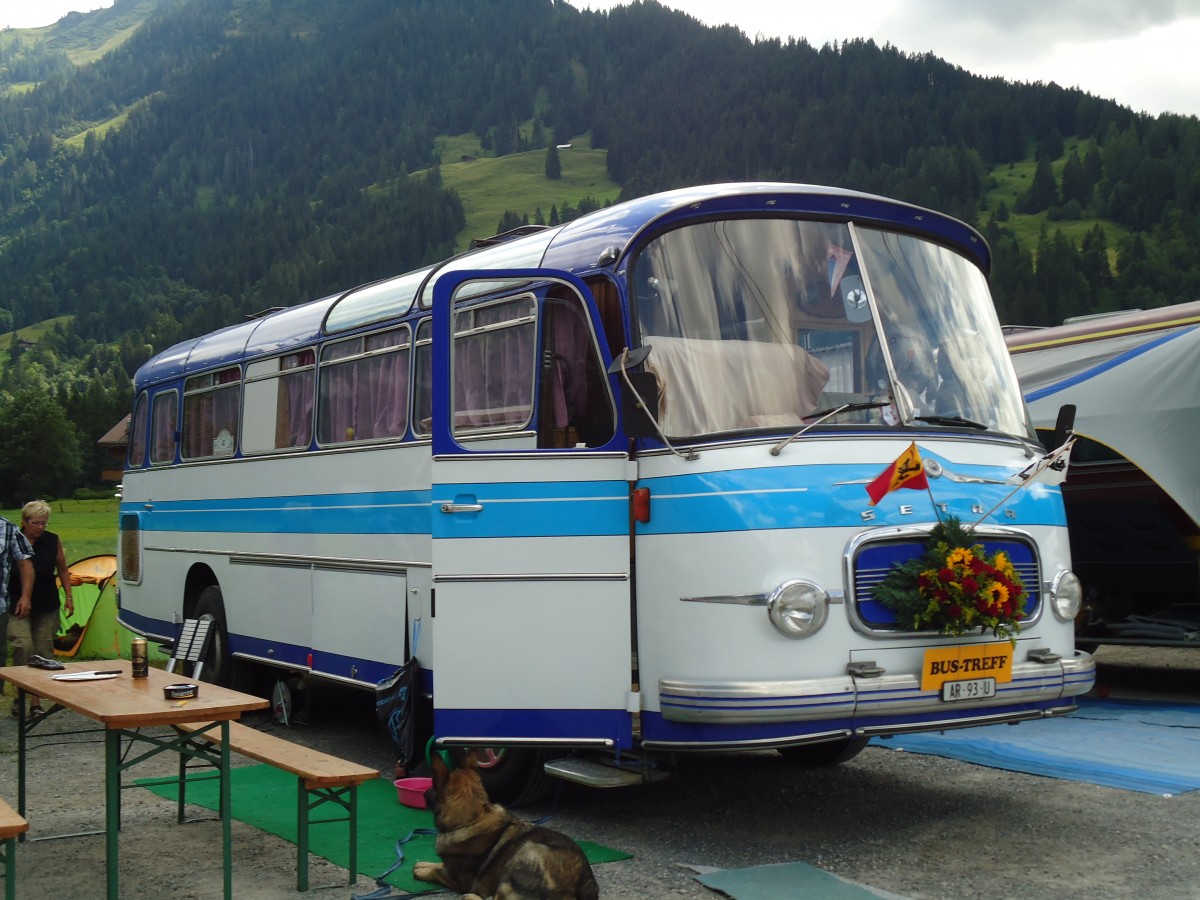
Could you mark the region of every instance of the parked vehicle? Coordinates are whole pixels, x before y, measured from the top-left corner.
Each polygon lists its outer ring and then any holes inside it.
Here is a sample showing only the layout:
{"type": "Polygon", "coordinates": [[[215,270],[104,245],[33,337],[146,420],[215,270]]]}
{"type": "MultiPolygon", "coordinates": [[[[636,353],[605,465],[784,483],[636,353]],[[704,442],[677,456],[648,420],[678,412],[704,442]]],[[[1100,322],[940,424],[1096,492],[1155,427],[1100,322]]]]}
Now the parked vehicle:
{"type": "Polygon", "coordinates": [[[1072,644],[1078,597],[1059,489],[1044,484],[1016,490],[1007,481],[1040,455],[987,286],[990,251],[976,230],[938,213],[872,195],[805,185],[751,183],[690,188],[633,200],[556,227],[495,241],[449,261],[236,325],[165,350],[139,370],[121,509],[121,622],[151,637],[171,636],[181,617],[212,616],[218,637],[205,670],[222,679],[247,661],[369,688],[415,655],[432,710],[434,746],[489,748],[488,788],[506,800],[537,791],[547,773],[598,785],[648,779],[677,752],[773,748],[802,763],[822,763],[852,757],[870,737],[1066,714],[1094,681],[1094,662],[1072,644]],[[1013,642],[976,629],[956,637],[900,621],[873,591],[893,565],[924,552],[931,527],[952,516],[972,525],[984,547],[1013,561],[1029,597],[1013,642]],[[918,447],[926,489],[891,491],[874,503],[865,488],[918,447]]]}
{"type": "Polygon", "coordinates": [[[1138,310],[1080,319],[1058,327],[1015,331],[1006,338],[1036,427],[1048,434],[1061,404],[1075,405],[1077,440],[1063,494],[1067,510],[1073,566],[1085,588],[1085,606],[1078,623],[1078,641],[1093,646],[1101,643],[1200,646],[1200,496],[1196,476],[1196,448],[1200,435],[1200,301],[1147,311],[1138,310]]]}

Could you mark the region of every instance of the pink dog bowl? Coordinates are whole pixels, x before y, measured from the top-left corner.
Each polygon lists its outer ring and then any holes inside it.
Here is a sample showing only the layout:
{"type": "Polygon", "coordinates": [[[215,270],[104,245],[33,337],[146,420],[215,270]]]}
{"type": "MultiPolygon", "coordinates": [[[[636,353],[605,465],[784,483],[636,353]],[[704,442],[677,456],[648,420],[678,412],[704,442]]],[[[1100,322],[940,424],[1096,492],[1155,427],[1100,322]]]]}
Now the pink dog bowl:
{"type": "Polygon", "coordinates": [[[399,803],[415,809],[427,809],[424,794],[432,786],[432,779],[427,777],[411,777],[399,779],[394,781],[397,791],[399,803]]]}

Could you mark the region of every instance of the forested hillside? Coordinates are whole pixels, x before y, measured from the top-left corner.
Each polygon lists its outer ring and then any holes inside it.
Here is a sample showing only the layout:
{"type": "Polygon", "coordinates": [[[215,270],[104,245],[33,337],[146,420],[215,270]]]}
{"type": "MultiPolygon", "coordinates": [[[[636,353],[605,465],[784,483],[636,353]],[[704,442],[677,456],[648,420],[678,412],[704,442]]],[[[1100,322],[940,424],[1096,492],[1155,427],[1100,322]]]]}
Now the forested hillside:
{"type": "Polygon", "coordinates": [[[546,0],[119,0],[113,7],[34,31],[0,31],[0,398],[12,410],[47,395],[78,428],[83,465],[42,491],[96,483],[95,439],[128,408],[130,375],[153,352],[266,307],[289,305],[448,256],[468,241],[466,207],[449,174],[462,155],[510,158],[585,136],[606,155],[608,179],[589,197],[551,182],[552,209],[514,195],[488,232],[537,216],[568,217],[611,198],[701,182],[752,179],[820,182],[883,193],[950,212],[981,227],[995,251],[993,286],[1002,320],[1039,325],[1102,309],[1158,306],[1200,298],[1200,120],[1175,116],[1148,117],[1076,90],[981,78],[929,55],[911,56],[866,40],[825,47],[748,38],[732,28],[713,29],[649,1],[598,14],[546,0]],[[10,333],[55,319],[26,341],[10,333]],[[439,146],[472,149],[442,160],[439,146]]]}

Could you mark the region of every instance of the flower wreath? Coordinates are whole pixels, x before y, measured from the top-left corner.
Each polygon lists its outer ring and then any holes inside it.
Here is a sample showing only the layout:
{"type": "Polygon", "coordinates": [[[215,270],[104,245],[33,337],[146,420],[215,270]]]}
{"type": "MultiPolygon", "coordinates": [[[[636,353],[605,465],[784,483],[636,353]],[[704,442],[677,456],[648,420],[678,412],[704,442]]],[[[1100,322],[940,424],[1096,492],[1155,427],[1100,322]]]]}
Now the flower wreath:
{"type": "Polygon", "coordinates": [[[977,627],[988,629],[997,637],[1015,642],[1028,595],[1007,553],[988,554],[956,518],[949,518],[932,529],[923,554],[902,564],[896,564],[872,591],[873,598],[895,613],[899,625],[913,631],[932,629],[947,635],[961,635],[977,627]]]}

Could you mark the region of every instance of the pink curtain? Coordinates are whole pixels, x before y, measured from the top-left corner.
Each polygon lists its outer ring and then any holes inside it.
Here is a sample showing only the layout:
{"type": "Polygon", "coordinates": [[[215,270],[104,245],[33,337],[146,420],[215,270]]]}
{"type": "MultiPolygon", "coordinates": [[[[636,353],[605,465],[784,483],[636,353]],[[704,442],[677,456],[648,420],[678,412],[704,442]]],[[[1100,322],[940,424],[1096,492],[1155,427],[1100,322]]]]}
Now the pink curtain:
{"type": "MultiPolygon", "coordinates": [[[[520,426],[529,421],[532,411],[534,326],[531,321],[492,331],[480,331],[456,339],[454,357],[455,427],[520,426]]],[[[475,328],[504,322],[516,312],[524,312],[525,306],[505,306],[473,311],[475,328]]]]}
{"type": "Polygon", "coordinates": [[[173,462],[175,457],[176,437],[178,426],[178,395],[173,391],[157,395],[154,401],[152,463],[166,463],[173,462]]]}
{"type": "Polygon", "coordinates": [[[324,444],[404,436],[407,427],[409,364],[408,332],[404,330],[369,336],[364,346],[352,341],[342,355],[350,351],[400,349],[322,366],[319,435],[324,444]]]}

